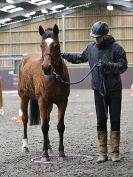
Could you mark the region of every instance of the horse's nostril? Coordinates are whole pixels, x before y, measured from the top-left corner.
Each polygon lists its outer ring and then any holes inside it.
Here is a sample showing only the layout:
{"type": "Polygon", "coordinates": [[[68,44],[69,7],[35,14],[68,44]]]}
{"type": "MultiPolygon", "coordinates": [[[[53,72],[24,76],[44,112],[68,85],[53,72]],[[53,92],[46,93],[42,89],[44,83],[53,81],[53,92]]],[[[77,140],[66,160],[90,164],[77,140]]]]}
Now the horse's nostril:
{"type": "Polygon", "coordinates": [[[48,68],[50,71],[52,69],[51,65],[49,65],[48,68]]]}
{"type": "Polygon", "coordinates": [[[42,64],[42,69],[43,71],[44,67],[42,64]]]}

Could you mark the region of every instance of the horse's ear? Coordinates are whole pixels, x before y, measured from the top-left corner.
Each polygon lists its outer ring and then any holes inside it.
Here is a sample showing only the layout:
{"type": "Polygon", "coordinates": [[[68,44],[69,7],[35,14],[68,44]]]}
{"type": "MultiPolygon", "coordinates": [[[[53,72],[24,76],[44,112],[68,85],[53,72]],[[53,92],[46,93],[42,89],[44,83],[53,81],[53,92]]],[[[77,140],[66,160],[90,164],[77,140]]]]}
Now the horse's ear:
{"type": "Polygon", "coordinates": [[[42,26],[39,26],[39,32],[41,36],[43,36],[45,32],[42,26]]]}
{"type": "Polygon", "coordinates": [[[56,23],[53,28],[53,31],[56,36],[58,36],[59,30],[58,26],[57,25],[56,23]]]}

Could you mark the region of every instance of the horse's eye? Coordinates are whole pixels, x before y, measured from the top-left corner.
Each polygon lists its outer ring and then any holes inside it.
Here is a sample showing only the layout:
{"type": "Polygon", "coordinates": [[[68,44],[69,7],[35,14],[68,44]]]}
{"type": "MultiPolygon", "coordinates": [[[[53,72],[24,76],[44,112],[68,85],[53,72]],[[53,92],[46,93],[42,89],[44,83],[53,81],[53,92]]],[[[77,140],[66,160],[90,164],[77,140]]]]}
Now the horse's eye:
{"type": "Polygon", "coordinates": [[[58,47],[60,45],[57,43],[53,43],[53,47],[58,47]]]}
{"type": "Polygon", "coordinates": [[[40,46],[42,49],[42,44],[40,46]]]}
{"type": "Polygon", "coordinates": [[[53,43],[53,47],[56,47],[57,44],[55,43],[53,43]]]}

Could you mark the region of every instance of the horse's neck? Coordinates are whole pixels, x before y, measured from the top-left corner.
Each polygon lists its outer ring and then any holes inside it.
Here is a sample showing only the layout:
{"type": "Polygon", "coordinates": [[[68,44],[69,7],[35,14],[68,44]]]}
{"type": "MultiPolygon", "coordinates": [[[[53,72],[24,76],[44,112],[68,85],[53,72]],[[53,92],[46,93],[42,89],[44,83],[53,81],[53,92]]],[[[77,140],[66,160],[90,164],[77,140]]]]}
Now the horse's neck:
{"type": "Polygon", "coordinates": [[[63,60],[61,58],[55,70],[55,72],[59,75],[63,76],[63,60]]]}

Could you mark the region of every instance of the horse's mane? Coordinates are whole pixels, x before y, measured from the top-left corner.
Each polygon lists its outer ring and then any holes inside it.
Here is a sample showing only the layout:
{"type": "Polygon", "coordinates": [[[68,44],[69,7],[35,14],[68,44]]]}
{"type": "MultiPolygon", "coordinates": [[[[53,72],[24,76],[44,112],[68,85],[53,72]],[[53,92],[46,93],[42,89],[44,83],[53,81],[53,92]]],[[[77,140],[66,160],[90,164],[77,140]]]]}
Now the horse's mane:
{"type": "Polygon", "coordinates": [[[45,38],[52,37],[54,36],[53,29],[54,28],[47,28],[45,31],[45,37],[44,35],[45,38]]]}
{"type": "Polygon", "coordinates": [[[53,28],[47,28],[46,31],[53,31],[53,28]]]}

